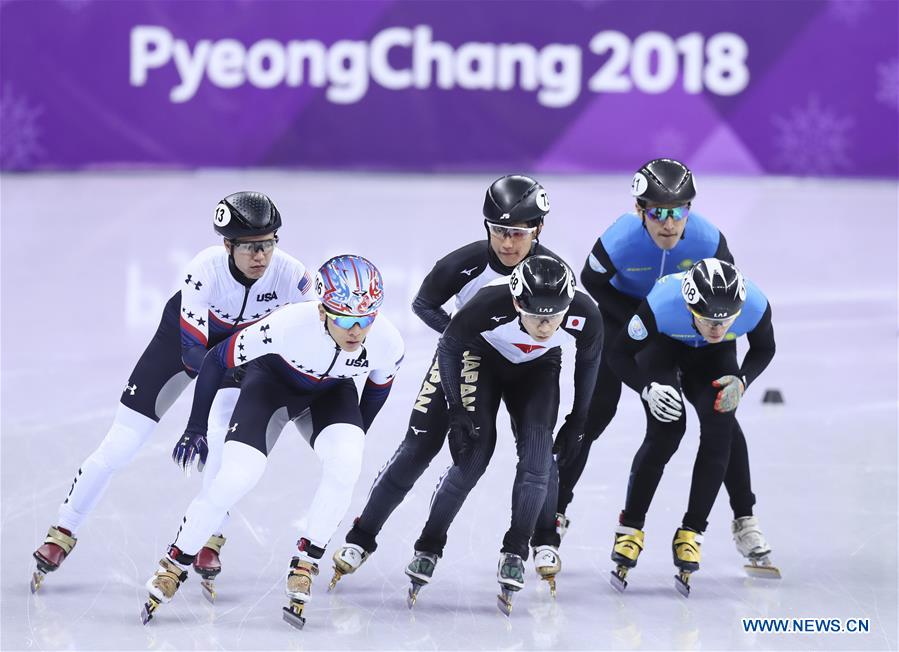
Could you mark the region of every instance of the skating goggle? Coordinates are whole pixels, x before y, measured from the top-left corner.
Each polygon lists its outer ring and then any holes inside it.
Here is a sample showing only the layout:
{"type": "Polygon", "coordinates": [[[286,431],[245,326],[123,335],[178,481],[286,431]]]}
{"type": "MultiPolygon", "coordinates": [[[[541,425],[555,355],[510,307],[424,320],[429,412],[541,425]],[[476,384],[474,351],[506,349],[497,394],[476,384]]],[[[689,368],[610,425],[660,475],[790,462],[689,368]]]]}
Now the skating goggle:
{"type": "Polygon", "coordinates": [[[544,323],[557,328],[563,320],[567,312],[567,308],[565,310],[559,313],[551,314],[543,314],[531,313],[523,311],[520,314],[523,322],[527,322],[535,326],[541,325],[544,323]]]}
{"type": "Polygon", "coordinates": [[[685,205],[672,208],[652,207],[642,209],[645,215],[658,222],[664,222],[671,217],[676,221],[680,221],[684,219],[689,215],[690,205],[685,205]]]}
{"type": "Polygon", "coordinates": [[[367,315],[355,316],[335,314],[325,310],[326,316],[335,323],[336,326],[343,329],[350,329],[356,325],[363,329],[371,325],[377,316],[377,312],[371,313],[367,315]]]}
{"type": "Polygon", "coordinates": [[[277,235],[272,238],[255,241],[245,241],[231,240],[230,242],[235,252],[249,254],[260,252],[267,253],[272,251],[279,240],[277,235]]]}
{"type": "Polygon", "coordinates": [[[513,240],[520,240],[536,232],[537,227],[509,227],[490,223],[488,226],[490,234],[500,239],[505,239],[507,236],[513,240]]]}
{"type": "Polygon", "coordinates": [[[711,328],[723,326],[728,326],[733,323],[739,315],[741,311],[737,311],[734,315],[721,319],[718,319],[703,317],[691,310],[698,323],[711,328]]]}

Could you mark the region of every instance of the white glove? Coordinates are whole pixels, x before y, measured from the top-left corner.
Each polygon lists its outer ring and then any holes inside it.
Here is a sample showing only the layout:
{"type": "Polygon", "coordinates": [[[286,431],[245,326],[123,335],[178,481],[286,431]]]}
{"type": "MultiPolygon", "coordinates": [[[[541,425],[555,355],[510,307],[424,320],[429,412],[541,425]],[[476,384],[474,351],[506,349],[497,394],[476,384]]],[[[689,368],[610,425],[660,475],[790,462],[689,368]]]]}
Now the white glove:
{"type": "Polygon", "coordinates": [[[670,385],[663,385],[653,382],[642,390],[641,396],[648,404],[651,414],[658,420],[662,422],[672,422],[677,420],[683,415],[683,407],[679,391],[674,387],[670,385]]]}
{"type": "Polygon", "coordinates": [[[745,390],[743,381],[736,376],[732,375],[726,375],[712,382],[713,387],[720,388],[715,401],[714,406],[715,411],[722,413],[734,411],[737,407],[745,390]]]}

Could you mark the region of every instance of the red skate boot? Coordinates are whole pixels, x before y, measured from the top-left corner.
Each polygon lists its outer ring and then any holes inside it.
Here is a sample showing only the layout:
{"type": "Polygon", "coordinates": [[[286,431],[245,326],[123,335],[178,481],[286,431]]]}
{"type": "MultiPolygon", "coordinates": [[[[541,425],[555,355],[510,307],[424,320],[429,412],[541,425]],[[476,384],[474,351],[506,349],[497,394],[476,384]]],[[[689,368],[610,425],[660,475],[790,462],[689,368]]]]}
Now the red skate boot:
{"type": "Polygon", "coordinates": [[[219,554],[226,540],[222,535],[212,535],[198,553],[193,564],[194,571],[202,576],[201,585],[205,598],[214,604],[216,595],[214,584],[215,577],[221,572],[221,566],[219,554]]]}
{"type": "Polygon", "coordinates": [[[70,531],[64,528],[51,527],[43,544],[32,554],[37,564],[37,568],[33,574],[31,582],[31,592],[35,593],[40,587],[46,573],[54,571],[58,568],[71,552],[77,542],[70,531]]]}

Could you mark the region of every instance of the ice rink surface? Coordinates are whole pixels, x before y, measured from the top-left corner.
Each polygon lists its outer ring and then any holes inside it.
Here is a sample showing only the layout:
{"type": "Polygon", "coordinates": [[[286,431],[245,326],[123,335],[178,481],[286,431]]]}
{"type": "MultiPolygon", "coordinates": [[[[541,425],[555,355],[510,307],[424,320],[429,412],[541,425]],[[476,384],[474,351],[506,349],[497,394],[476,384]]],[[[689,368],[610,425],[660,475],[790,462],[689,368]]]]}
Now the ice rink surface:
{"type": "MultiPolygon", "coordinates": [[[[897,187],[895,182],[700,177],[694,210],[713,220],[725,233],[739,266],[771,299],[778,351],[771,366],[746,394],[739,413],[749,445],[758,516],[784,577],[780,582],[746,578],[729,534],[730,510],[720,494],[703,544],[703,560],[688,601],[675,592],[669,541],[683,514],[698,437],[695,413],[688,411],[688,433],[668,468],[646,523],[646,547],[625,594],[615,592],[608,583],[612,531],[623,503],[630,461],[642,438],[644,419],[637,396],[625,388],[616,420],[595,445],[571,509],[572,527],[561,549],[563,565],[555,601],[528,564],[527,582],[508,620],[495,608],[497,554],[507,523],[515,458],[507,416],[500,414],[500,440],[493,463],[455,521],[445,555],[412,613],[405,607],[405,567],[424,519],[430,494],[450,455],[443,451],[381,533],[379,549],[358,572],[327,593],[331,556],[363,503],[371,480],[405,434],[408,415],[437,339],[407,307],[420,282],[438,256],[484,235],[480,214],[484,190],[496,175],[422,176],[235,171],[228,172],[5,175],[2,179],[2,621],[3,650],[240,649],[465,649],[897,649],[897,187]],[[351,509],[329,547],[302,633],[281,621],[284,579],[302,517],[320,474],[313,454],[292,428],[286,430],[258,487],[233,510],[215,607],[204,601],[195,575],[146,628],[138,621],[145,583],[175,533],[184,510],[199,488],[199,477],[183,478],[168,455],[186,420],[190,391],[180,398],[136,460],[113,480],[103,501],[79,533],[78,548],[34,597],[28,592],[32,551],[40,543],[81,462],[103,438],[130,370],[156,327],[164,301],[180,283],[180,268],[199,250],[216,242],[210,219],[218,199],[243,188],[267,192],[285,215],[280,246],[313,268],[335,253],[361,253],[379,265],[386,279],[386,310],[405,336],[408,355],[388,401],[367,437],[365,465],[351,509]],[[744,634],[741,618],[869,618],[868,634],[744,634]],[[762,405],[765,388],[782,389],[785,405],[762,405]]],[[[614,177],[539,176],[552,201],[542,241],[579,271],[595,239],[630,203],[628,174],[614,177]]],[[[571,382],[564,372],[562,417],[570,404],[571,382]]]]}

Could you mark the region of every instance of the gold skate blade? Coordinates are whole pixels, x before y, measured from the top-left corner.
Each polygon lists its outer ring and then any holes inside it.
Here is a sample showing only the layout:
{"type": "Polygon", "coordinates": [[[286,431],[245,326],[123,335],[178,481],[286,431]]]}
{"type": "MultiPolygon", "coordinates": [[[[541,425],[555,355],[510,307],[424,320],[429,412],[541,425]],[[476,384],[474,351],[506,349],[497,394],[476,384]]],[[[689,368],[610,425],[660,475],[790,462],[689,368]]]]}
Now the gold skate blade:
{"type": "Polygon", "coordinates": [[[285,622],[297,629],[302,630],[304,627],[306,620],[302,615],[304,604],[292,600],[289,605],[282,608],[282,616],[285,622]]]}
{"type": "Polygon", "coordinates": [[[501,594],[496,595],[497,601],[497,606],[502,613],[507,617],[510,617],[512,609],[512,598],[513,592],[503,588],[501,590],[501,594]]]}
{"type": "Polygon", "coordinates": [[[32,594],[36,593],[39,589],[45,577],[46,577],[46,573],[38,569],[33,572],[30,584],[30,589],[32,594]]]}
{"type": "Polygon", "coordinates": [[[143,625],[147,625],[152,618],[155,611],[161,604],[154,596],[150,595],[148,601],[143,606],[141,613],[141,620],[143,625]]]}
{"type": "Polygon", "coordinates": [[[778,567],[768,564],[744,564],[744,569],[748,576],[755,578],[766,579],[771,579],[778,580],[783,578],[778,567]]]}
{"type": "Polygon", "coordinates": [[[327,591],[329,592],[333,590],[342,576],[342,574],[335,566],[334,574],[329,583],[327,591]]]}
{"type": "Polygon", "coordinates": [[[216,594],[215,587],[213,579],[203,579],[200,584],[203,592],[203,596],[212,604],[215,604],[216,594]]]}
{"type": "Polygon", "coordinates": [[[412,586],[408,589],[407,594],[407,601],[406,599],[407,607],[411,610],[415,606],[417,598],[418,593],[424,584],[413,581],[412,586]]]}
{"type": "Polygon", "coordinates": [[[545,581],[549,586],[551,597],[554,598],[556,597],[556,574],[550,574],[552,575],[541,576],[541,580],[545,581]]]}

